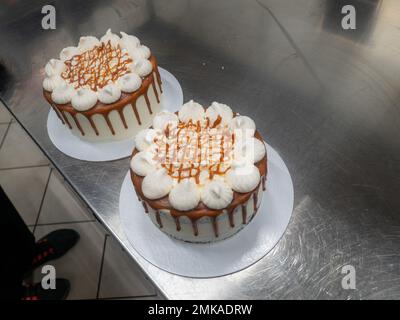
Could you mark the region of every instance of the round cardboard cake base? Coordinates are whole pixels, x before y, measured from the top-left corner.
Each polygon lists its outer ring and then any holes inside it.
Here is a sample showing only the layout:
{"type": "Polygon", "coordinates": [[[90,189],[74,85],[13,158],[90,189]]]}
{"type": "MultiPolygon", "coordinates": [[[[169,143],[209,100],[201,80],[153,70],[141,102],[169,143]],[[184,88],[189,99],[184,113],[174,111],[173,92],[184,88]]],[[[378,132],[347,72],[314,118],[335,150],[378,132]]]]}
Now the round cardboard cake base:
{"type": "Polygon", "coordinates": [[[129,241],[137,252],[145,259],[159,268],[174,274],[188,277],[203,278],[222,276],[239,271],[255,263],[267,254],[277,243],[284,233],[289,222],[293,209],[294,195],[293,186],[290,174],[283,160],[273,148],[266,144],[268,157],[268,171],[266,189],[260,206],[256,215],[251,222],[235,235],[225,240],[204,244],[188,243],[171,238],[156,227],[145,213],[136,194],[128,172],[123,182],[120,194],[119,207],[121,223],[129,241]]]}

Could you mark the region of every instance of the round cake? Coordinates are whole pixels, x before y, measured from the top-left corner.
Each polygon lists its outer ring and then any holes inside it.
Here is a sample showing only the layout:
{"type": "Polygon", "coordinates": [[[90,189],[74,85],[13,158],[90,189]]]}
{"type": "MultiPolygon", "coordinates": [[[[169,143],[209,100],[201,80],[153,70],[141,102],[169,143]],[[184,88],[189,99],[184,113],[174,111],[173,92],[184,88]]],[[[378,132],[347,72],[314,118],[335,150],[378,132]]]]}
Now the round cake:
{"type": "Polygon", "coordinates": [[[191,100],[182,106],[177,113],[162,111],[155,116],[151,128],[140,131],[135,138],[135,145],[130,164],[131,179],[135,190],[146,212],[155,225],[167,234],[177,239],[190,242],[210,242],[227,238],[235,234],[253,219],[261,202],[267,175],[267,160],[266,149],[262,138],[251,118],[234,113],[229,106],[215,102],[206,108],[191,100]]]}
{"type": "Polygon", "coordinates": [[[151,125],[154,115],[161,110],[162,86],[156,60],[147,47],[141,44],[137,37],[121,32],[121,38],[109,30],[100,40],[93,36],[81,37],[77,47],[67,47],[62,50],[59,59],[51,59],[45,66],[45,78],[43,82],[43,90],[44,96],[58,116],[62,124],[66,125],[74,134],[83,139],[98,142],[120,140],[135,136],[138,131],[151,125]]]}

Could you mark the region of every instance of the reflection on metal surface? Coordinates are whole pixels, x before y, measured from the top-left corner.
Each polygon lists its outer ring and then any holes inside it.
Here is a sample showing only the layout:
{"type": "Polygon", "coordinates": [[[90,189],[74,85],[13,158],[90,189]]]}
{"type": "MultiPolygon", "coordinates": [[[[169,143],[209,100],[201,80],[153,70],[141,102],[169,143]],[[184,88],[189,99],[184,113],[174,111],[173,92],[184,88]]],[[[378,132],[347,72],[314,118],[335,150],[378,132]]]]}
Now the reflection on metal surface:
{"type": "Polygon", "coordinates": [[[293,298],[332,299],[400,298],[400,178],[400,2],[396,0],[374,1],[347,1],[358,6],[357,30],[349,35],[338,27],[336,1],[324,0],[284,0],[233,1],[196,0],[146,1],[54,1],[58,13],[56,30],[46,31],[40,27],[42,0],[0,4],[0,60],[11,75],[2,81],[1,96],[17,118],[108,229],[118,239],[163,293],[170,298],[293,298]],[[185,100],[193,98],[206,105],[215,100],[227,103],[240,112],[251,115],[264,137],[284,158],[293,176],[295,191],[295,209],[286,234],[272,251],[258,263],[239,273],[219,278],[198,280],[171,275],[156,268],[142,259],[127,241],[120,225],[118,213],[118,198],[122,180],[129,167],[128,159],[106,163],[89,163],[72,159],[59,152],[50,142],[45,127],[48,108],[41,95],[42,69],[46,61],[66,46],[77,42],[80,35],[93,34],[99,36],[109,27],[138,35],[153,50],[161,66],[173,72],[183,85],[185,100]],[[343,290],[341,269],[346,265],[354,266],[357,277],[356,290],[343,290]]]}

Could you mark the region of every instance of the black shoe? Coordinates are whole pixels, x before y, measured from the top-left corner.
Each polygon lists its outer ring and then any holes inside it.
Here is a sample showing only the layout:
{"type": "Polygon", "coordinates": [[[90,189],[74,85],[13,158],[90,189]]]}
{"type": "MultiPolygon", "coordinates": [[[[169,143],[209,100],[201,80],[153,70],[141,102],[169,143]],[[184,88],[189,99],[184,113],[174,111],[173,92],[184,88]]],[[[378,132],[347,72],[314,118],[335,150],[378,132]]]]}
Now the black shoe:
{"type": "Polygon", "coordinates": [[[62,300],[66,299],[70,290],[70,284],[67,279],[58,278],[56,281],[56,289],[43,289],[40,282],[35,284],[31,285],[24,286],[23,290],[24,290],[21,300],[31,301],[38,300],[62,300]]]}
{"type": "Polygon", "coordinates": [[[61,257],[77,243],[80,237],[78,233],[74,230],[70,229],[60,229],[50,233],[39,240],[36,244],[36,254],[32,262],[31,268],[28,272],[28,274],[41,265],[46,264],[47,262],[61,257]]]}

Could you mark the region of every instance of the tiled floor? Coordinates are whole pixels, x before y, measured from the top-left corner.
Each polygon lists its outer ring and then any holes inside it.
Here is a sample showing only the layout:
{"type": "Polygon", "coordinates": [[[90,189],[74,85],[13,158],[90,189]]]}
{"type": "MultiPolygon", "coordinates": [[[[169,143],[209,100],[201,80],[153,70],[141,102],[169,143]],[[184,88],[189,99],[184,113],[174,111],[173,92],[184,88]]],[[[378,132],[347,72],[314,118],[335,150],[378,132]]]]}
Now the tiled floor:
{"type": "MultiPolygon", "coordinates": [[[[51,166],[46,158],[17,122],[14,121],[4,106],[0,102],[0,183],[26,223],[37,239],[54,230],[62,228],[72,228],[79,232],[81,238],[77,245],[63,257],[50,263],[56,268],[57,277],[69,278],[71,285],[71,291],[68,299],[159,299],[155,289],[116,240],[105,232],[103,228],[85,208],[77,196],[66,185],[62,178],[51,166]]],[[[40,270],[36,270],[33,276],[34,281],[40,281],[41,275],[40,270]]]]}

